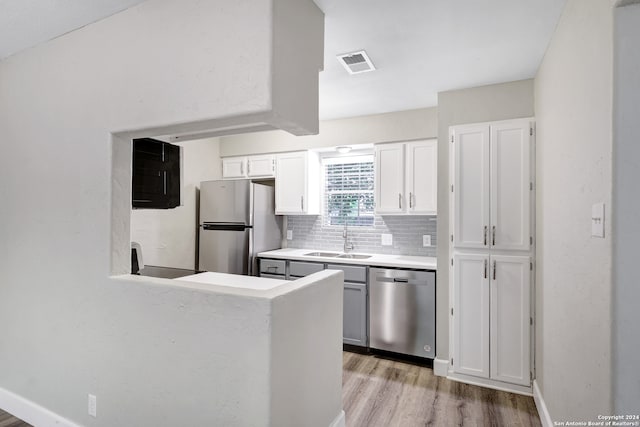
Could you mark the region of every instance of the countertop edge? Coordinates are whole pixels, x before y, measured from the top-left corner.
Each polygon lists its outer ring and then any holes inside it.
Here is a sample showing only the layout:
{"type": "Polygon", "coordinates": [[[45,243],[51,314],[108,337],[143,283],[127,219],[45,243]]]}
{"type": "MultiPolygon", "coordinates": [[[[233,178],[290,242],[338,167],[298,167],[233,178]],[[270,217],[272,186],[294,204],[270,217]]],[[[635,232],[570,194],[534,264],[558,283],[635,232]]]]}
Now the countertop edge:
{"type": "Polygon", "coordinates": [[[372,258],[364,259],[350,259],[330,257],[304,256],[296,251],[314,252],[314,249],[278,249],[280,250],[267,251],[256,254],[258,258],[264,258],[289,260],[336,264],[355,265],[374,267],[381,267],[402,268],[426,270],[437,271],[437,264],[434,257],[433,261],[403,260],[385,259],[385,257],[398,257],[395,255],[390,255],[370,254],[372,258]]]}

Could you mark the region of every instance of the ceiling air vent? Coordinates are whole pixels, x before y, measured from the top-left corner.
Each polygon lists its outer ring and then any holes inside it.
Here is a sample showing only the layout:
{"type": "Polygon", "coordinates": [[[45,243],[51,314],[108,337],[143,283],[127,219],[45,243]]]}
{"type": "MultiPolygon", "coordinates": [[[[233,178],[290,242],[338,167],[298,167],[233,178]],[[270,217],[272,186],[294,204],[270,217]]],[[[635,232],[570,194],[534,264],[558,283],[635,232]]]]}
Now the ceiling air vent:
{"type": "Polygon", "coordinates": [[[356,74],[376,70],[373,64],[364,50],[355,52],[339,55],[337,57],[338,60],[345,68],[350,74],[356,74]]]}

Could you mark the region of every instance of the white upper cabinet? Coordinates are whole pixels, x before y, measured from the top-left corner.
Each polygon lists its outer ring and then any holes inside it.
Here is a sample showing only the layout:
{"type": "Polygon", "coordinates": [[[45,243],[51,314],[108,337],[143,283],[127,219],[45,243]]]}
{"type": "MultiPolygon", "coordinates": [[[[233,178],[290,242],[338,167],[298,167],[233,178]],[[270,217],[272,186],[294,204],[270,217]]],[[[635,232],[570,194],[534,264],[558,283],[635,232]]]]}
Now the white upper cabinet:
{"type": "Polygon", "coordinates": [[[252,178],[270,178],[275,177],[275,155],[262,155],[260,156],[251,156],[247,158],[247,177],[252,178]]]}
{"type": "Polygon", "coordinates": [[[247,157],[228,157],[222,159],[222,175],[223,179],[237,179],[246,178],[247,162],[247,157]]]}
{"type": "Polygon", "coordinates": [[[320,211],[319,159],[317,153],[306,151],[276,154],[275,206],[276,214],[281,215],[318,215],[320,211]]]}
{"type": "Polygon", "coordinates": [[[490,156],[489,127],[485,125],[457,126],[453,132],[454,142],[452,152],[453,164],[453,182],[452,189],[455,207],[453,233],[455,247],[476,248],[486,248],[489,244],[490,208],[489,190],[490,182],[489,166],[490,156]]]}
{"type": "Polygon", "coordinates": [[[380,144],[375,147],[376,156],[375,169],[375,184],[376,214],[410,214],[437,215],[437,140],[428,140],[405,143],[380,144]]]}
{"type": "Polygon", "coordinates": [[[405,180],[406,184],[405,196],[408,197],[408,213],[428,215],[437,215],[437,140],[430,140],[428,141],[411,142],[406,144],[406,176],[405,180]]]}
{"type": "Polygon", "coordinates": [[[222,175],[223,179],[263,178],[273,178],[275,175],[275,155],[257,155],[255,156],[227,157],[222,159],[222,175]]]}
{"type": "Polygon", "coordinates": [[[375,150],[375,211],[379,214],[397,214],[405,212],[406,204],[404,198],[404,181],[405,177],[404,168],[404,162],[405,158],[404,154],[405,144],[399,143],[397,144],[386,144],[376,145],[375,150]]]}
{"type": "Polygon", "coordinates": [[[531,175],[531,159],[530,126],[529,122],[518,121],[491,125],[491,223],[492,247],[496,249],[513,250],[528,250],[530,246],[530,238],[531,192],[532,188],[531,175]]]}
{"type": "Polygon", "coordinates": [[[531,233],[531,135],[532,123],[528,120],[524,119],[492,124],[468,125],[451,127],[452,155],[453,229],[453,240],[455,248],[521,250],[529,250],[531,233]]]}

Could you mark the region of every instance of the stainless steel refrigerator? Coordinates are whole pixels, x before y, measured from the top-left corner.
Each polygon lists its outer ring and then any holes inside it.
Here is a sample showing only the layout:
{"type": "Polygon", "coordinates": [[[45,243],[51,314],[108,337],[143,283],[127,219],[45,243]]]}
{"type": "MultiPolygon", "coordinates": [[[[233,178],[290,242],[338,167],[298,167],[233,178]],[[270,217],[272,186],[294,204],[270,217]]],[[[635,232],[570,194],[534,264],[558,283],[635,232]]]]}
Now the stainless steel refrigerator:
{"type": "Polygon", "coordinates": [[[274,186],[245,180],[220,180],[201,182],[200,188],[199,239],[199,270],[206,271],[250,275],[255,275],[256,253],[281,248],[282,224],[281,217],[275,215],[274,186]]]}

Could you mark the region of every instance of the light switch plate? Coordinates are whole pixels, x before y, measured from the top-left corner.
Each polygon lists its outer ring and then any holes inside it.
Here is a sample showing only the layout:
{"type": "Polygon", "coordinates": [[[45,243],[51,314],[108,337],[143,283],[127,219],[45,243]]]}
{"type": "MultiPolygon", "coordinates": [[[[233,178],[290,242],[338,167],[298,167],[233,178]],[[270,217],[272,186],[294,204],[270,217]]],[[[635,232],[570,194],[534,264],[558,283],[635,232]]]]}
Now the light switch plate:
{"type": "Polygon", "coordinates": [[[381,234],[381,245],[384,246],[392,246],[393,244],[393,235],[391,234],[381,234]]]}
{"type": "Polygon", "coordinates": [[[292,240],[293,238],[293,231],[291,230],[287,230],[287,232],[286,236],[287,240],[292,240]]]}
{"type": "Polygon", "coordinates": [[[604,203],[600,203],[592,205],[591,226],[591,236],[596,237],[604,238],[605,207],[604,203]]]}
{"type": "Polygon", "coordinates": [[[423,235],[423,247],[430,247],[431,245],[431,235],[423,235]]]}
{"type": "Polygon", "coordinates": [[[88,414],[93,417],[97,417],[97,399],[95,395],[89,394],[88,395],[88,414]]]}

